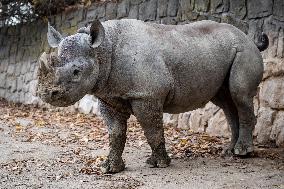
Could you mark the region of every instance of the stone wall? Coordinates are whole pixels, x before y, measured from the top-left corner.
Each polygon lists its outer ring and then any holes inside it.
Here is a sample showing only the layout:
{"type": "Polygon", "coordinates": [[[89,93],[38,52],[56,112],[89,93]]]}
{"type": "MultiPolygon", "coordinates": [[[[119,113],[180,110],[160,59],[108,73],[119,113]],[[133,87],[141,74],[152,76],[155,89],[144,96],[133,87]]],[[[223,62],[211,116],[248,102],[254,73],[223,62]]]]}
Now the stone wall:
{"type": "MultiPolygon", "coordinates": [[[[268,34],[270,41],[269,49],[263,52],[265,64],[265,73],[260,88],[259,93],[255,99],[256,115],[258,116],[258,120],[255,131],[257,141],[264,144],[268,143],[280,146],[284,146],[284,46],[284,0],[278,0],[161,0],[122,0],[117,2],[98,3],[94,4],[89,7],[78,7],[78,9],[63,13],[55,16],[51,18],[51,24],[55,26],[58,30],[66,35],[74,33],[79,28],[86,25],[93,19],[98,18],[102,21],[112,19],[132,18],[147,21],[165,24],[184,24],[199,20],[209,19],[214,21],[231,23],[245,32],[253,39],[256,39],[259,33],[263,31],[268,34]]],[[[20,25],[7,28],[0,28],[0,96],[10,101],[19,102],[29,104],[42,104],[39,98],[35,96],[35,92],[37,83],[36,75],[37,67],[37,59],[43,51],[50,52],[46,39],[47,25],[45,21],[40,20],[28,25],[20,25]]],[[[213,135],[222,135],[229,136],[229,129],[222,110],[209,102],[204,108],[178,115],[171,115],[165,114],[164,119],[165,122],[185,129],[191,129],[197,131],[205,131],[213,135]]],[[[98,113],[97,103],[95,98],[89,95],[74,106],[70,109],[78,109],[86,113],[98,113]]]]}

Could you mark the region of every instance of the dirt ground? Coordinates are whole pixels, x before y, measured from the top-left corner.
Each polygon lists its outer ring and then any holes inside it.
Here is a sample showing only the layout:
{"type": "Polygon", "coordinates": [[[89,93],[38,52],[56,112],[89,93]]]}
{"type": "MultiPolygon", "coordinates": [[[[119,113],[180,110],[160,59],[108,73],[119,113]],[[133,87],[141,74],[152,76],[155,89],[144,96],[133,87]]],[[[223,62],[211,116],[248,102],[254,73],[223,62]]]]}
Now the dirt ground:
{"type": "Polygon", "coordinates": [[[123,155],[127,167],[125,171],[112,175],[103,175],[99,169],[100,163],[104,160],[108,150],[108,141],[106,128],[100,118],[73,113],[61,113],[57,111],[44,110],[36,108],[17,105],[11,105],[1,102],[0,107],[0,188],[62,188],[133,189],[167,188],[172,189],[178,188],[219,189],[227,188],[240,189],[262,188],[273,189],[284,188],[284,149],[259,147],[251,157],[247,158],[230,157],[220,158],[221,147],[229,140],[221,138],[211,137],[203,133],[193,133],[165,126],[165,132],[167,143],[167,148],[172,159],[171,167],[165,168],[148,168],[144,162],[151,153],[139,125],[135,121],[129,122],[128,137],[125,151],[123,155]]]}

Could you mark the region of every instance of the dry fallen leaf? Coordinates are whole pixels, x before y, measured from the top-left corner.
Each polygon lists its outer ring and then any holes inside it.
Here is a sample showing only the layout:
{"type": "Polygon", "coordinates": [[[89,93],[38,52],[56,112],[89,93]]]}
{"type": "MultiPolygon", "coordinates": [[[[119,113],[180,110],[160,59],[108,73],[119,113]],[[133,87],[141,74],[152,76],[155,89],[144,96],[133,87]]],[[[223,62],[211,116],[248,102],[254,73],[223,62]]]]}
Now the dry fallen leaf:
{"type": "MultiPolygon", "coordinates": [[[[29,142],[37,141],[46,144],[50,144],[63,146],[71,144],[75,144],[79,146],[78,150],[73,153],[79,156],[83,153],[82,148],[86,147],[101,148],[106,148],[108,145],[108,136],[107,127],[102,118],[91,115],[85,115],[80,113],[63,111],[62,109],[42,108],[36,108],[30,105],[21,105],[9,103],[3,100],[0,100],[0,114],[3,115],[0,119],[7,124],[14,126],[15,130],[10,134],[14,137],[20,138],[24,141],[29,142]],[[15,122],[16,118],[24,118],[30,120],[32,124],[25,127],[23,127],[15,122]]],[[[223,147],[228,140],[220,137],[212,137],[205,133],[196,133],[190,130],[182,130],[166,124],[164,127],[166,143],[169,151],[173,158],[193,157],[202,156],[200,157],[219,156],[223,147]]],[[[127,140],[127,145],[139,148],[148,145],[142,128],[133,115],[128,121],[127,140]]],[[[279,158],[278,154],[266,153],[256,153],[256,156],[272,158],[279,158]]]]}
{"type": "Polygon", "coordinates": [[[15,127],[16,132],[20,132],[24,129],[23,128],[20,124],[16,124],[15,127]]]}
{"type": "Polygon", "coordinates": [[[40,121],[36,121],[35,124],[37,127],[44,127],[47,123],[43,120],[38,120],[40,121]]]}

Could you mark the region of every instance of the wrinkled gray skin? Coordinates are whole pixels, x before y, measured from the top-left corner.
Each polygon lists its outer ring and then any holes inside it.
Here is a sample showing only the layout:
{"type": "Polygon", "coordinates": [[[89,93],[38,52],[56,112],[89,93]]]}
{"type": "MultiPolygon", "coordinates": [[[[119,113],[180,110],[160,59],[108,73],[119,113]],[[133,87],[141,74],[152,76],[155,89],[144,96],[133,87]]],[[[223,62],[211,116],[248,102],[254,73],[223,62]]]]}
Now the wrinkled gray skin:
{"type": "Polygon", "coordinates": [[[136,116],[142,127],[148,142],[152,150],[152,154],[146,163],[153,167],[167,167],[170,163],[170,159],[166,152],[162,118],[163,112],[172,113],[181,113],[199,108],[211,101],[223,109],[230,125],[232,133],[231,144],[224,150],[225,154],[245,155],[253,151],[253,142],[252,133],[256,120],[254,114],[253,99],[263,75],[263,61],[257,46],[243,32],[231,25],[218,23],[211,21],[201,21],[186,25],[173,26],[153,24],[135,20],[114,20],[105,22],[94,21],[90,28],[82,28],[75,34],[64,38],[49,25],[48,40],[52,47],[58,47],[58,57],[45,60],[41,59],[40,75],[52,74],[53,78],[49,87],[44,84],[44,78],[39,78],[39,94],[44,101],[56,106],[65,106],[72,105],[86,94],[92,94],[99,98],[101,111],[109,128],[110,142],[110,150],[107,161],[103,165],[101,169],[105,172],[113,173],[122,171],[125,167],[122,157],[126,139],[127,121],[131,113],[136,116]]]}

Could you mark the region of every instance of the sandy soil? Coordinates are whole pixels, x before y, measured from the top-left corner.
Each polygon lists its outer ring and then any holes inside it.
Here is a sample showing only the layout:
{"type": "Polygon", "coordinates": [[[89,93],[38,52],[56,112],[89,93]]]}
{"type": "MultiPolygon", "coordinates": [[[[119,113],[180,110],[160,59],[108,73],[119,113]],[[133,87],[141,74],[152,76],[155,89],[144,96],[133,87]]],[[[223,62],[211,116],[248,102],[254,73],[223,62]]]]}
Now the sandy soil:
{"type": "MultiPolygon", "coordinates": [[[[137,145],[127,144],[124,155],[127,167],[125,171],[114,175],[103,175],[98,171],[97,166],[107,153],[107,148],[96,144],[96,142],[90,142],[86,145],[69,142],[63,145],[35,140],[28,140],[20,135],[15,135],[15,127],[0,121],[0,188],[53,188],[85,188],[108,189],[112,188],[119,189],[133,188],[146,189],[155,188],[171,189],[180,188],[217,189],[229,188],[240,189],[261,188],[274,189],[284,188],[284,149],[258,149],[256,154],[253,157],[241,159],[236,157],[231,158],[191,156],[182,158],[173,159],[170,167],[161,169],[157,168],[149,168],[143,163],[150,154],[147,144],[137,145]]],[[[29,128],[37,131],[37,133],[51,133],[51,128],[34,127],[29,128]]],[[[64,138],[67,131],[52,130],[53,133],[64,138]]]]}
{"type": "Polygon", "coordinates": [[[151,154],[140,126],[135,119],[129,119],[128,126],[126,148],[123,155],[127,167],[125,171],[114,175],[103,175],[100,171],[99,166],[106,157],[108,150],[108,136],[106,126],[101,118],[91,115],[85,115],[74,112],[66,112],[59,109],[44,109],[18,104],[11,104],[0,99],[0,188],[49,188],[53,189],[64,188],[128,189],[168,188],[173,189],[177,188],[218,189],[226,188],[241,189],[260,188],[275,189],[284,188],[284,148],[258,148],[250,158],[240,158],[236,157],[226,158],[220,158],[220,152],[228,139],[219,137],[212,137],[204,133],[195,133],[189,130],[182,130],[165,124],[165,137],[169,154],[172,158],[171,166],[163,169],[147,167],[144,162],[151,154]]]}

